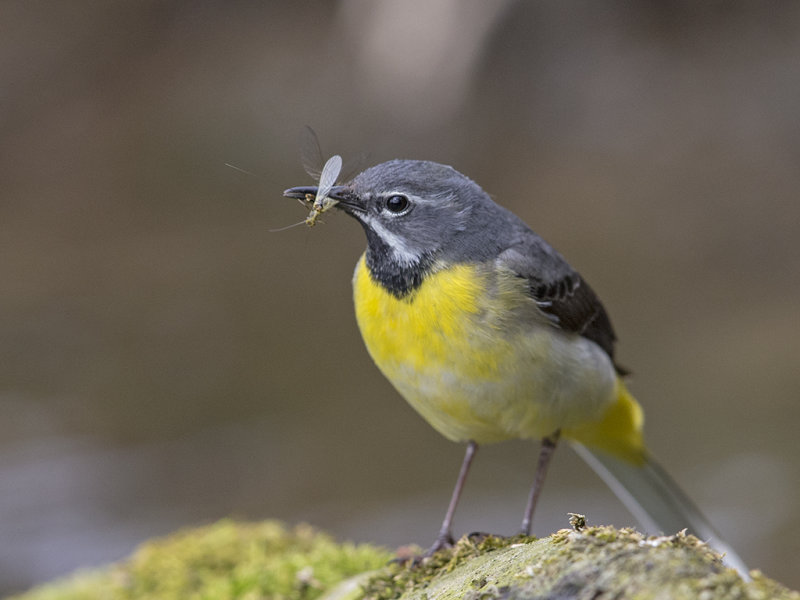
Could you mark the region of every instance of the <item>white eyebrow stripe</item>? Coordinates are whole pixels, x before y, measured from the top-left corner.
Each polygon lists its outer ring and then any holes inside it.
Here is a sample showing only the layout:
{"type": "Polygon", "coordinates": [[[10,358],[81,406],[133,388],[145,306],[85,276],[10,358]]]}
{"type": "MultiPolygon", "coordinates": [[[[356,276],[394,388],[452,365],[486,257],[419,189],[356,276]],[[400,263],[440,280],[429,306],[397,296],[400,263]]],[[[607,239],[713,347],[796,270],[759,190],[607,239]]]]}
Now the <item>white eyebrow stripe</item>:
{"type": "Polygon", "coordinates": [[[407,266],[414,264],[419,263],[420,259],[419,254],[412,251],[401,237],[386,229],[380,221],[371,215],[364,215],[362,218],[373,232],[378,235],[391,251],[397,261],[407,266]]]}

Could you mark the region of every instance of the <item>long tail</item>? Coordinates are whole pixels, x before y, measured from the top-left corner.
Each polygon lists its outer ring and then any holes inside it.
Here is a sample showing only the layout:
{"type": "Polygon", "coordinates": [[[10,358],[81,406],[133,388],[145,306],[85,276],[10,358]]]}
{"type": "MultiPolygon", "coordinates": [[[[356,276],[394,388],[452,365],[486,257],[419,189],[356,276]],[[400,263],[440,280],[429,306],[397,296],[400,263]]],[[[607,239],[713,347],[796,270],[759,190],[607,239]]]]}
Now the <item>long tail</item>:
{"type": "Polygon", "coordinates": [[[724,542],[710,523],[670,476],[648,455],[641,438],[642,414],[638,404],[620,380],[617,402],[600,423],[566,432],[576,452],[591,466],[638,520],[644,529],[652,533],[672,533],[685,529],[699,538],[707,541],[724,556],[724,562],[748,579],[748,569],[743,561],[729,545],[724,542]]]}
{"type": "Polygon", "coordinates": [[[735,569],[744,577],[748,577],[748,568],[732,548],[723,541],[711,524],[668,474],[653,460],[647,456],[642,464],[631,463],[602,451],[594,450],[573,441],[573,448],[598,474],[636,518],[645,530],[652,533],[670,533],[679,531],[685,528],[700,539],[708,541],[718,552],[722,553],[724,563],[735,569]]]}

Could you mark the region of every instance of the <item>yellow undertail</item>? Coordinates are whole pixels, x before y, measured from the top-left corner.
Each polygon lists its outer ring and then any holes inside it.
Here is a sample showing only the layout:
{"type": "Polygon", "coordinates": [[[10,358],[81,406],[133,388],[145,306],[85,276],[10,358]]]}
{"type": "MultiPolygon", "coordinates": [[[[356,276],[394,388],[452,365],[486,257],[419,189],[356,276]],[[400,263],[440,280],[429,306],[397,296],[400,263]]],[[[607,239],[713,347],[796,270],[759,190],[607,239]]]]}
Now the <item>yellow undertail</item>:
{"type": "Polygon", "coordinates": [[[639,404],[627,389],[623,381],[617,378],[617,399],[606,411],[601,420],[566,429],[562,433],[565,438],[578,442],[588,447],[606,452],[616,457],[635,464],[643,464],[646,459],[646,452],[642,436],[643,420],[643,412],[639,404]]]}

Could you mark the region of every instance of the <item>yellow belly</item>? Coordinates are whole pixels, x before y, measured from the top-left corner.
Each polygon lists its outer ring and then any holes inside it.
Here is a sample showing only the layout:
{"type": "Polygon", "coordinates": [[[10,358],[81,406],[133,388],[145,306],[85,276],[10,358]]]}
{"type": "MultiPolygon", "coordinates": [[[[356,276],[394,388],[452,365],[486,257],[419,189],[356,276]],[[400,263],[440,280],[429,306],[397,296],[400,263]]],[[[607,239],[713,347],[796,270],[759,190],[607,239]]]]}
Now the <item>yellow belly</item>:
{"type": "Polygon", "coordinates": [[[400,300],[372,279],[363,256],[357,265],[354,277],[354,296],[357,320],[366,346],[377,366],[407,401],[436,429],[451,440],[483,443],[516,438],[540,438],[560,429],[578,428],[600,420],[617,395],[617,379],[609,357],[596,345],[580,336],[563,333],[545,322],[525,290],[526,282],[510,273],[500,274],[483,265],[454,265],[427,276],[420,287],[400,300]]]}

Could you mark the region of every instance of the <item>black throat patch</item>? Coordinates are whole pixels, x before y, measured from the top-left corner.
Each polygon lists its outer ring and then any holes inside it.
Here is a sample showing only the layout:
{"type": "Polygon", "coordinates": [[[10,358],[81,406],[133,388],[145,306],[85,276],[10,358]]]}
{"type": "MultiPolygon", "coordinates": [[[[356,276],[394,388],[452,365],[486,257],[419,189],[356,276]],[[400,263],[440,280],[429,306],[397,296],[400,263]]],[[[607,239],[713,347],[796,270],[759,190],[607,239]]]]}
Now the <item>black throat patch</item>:
{"type": "Polygon", "coordinates": [[[372,278],[386,290],[398,299],[410,299],[411,294],[421,285],[433,262],[432,257],[423,254],[419,262],[407,265],[399,262],[395,259],[390,248],[380,237],[365,226],[368,240],[368,246],[366,254],[366,264],[372,278]]]}

